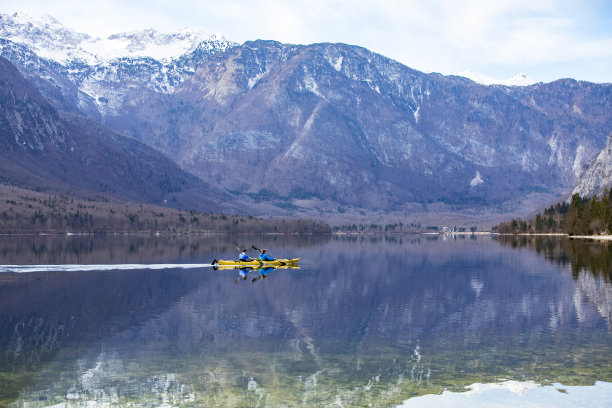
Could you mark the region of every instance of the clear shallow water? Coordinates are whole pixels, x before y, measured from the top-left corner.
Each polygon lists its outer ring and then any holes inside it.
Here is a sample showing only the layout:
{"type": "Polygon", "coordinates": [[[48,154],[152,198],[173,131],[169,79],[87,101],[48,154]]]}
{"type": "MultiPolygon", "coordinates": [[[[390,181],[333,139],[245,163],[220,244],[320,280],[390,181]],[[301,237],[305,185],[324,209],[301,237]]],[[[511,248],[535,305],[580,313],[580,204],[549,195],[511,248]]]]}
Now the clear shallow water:
{"type": "MultiPolygon", "coordinates": [[[[610,400],[610,387],[594,387],[595,382],[612,382],[612,287],[608,266],[612,260],[607,244],[554,239],[496,241],[488,237],[445,239],[427,236],[333,237],[119,237],[0,237],[0,265],[58,265],[40,272],[0,273],[0,405],[41,407],[62,404],[69,406],[101,405],[172,406],[391,406],[418,402],[421,395],[440,398],[476,383],[502,383],[507,380],[545,385],[586,386],[601,401],[610,400]],[[301,257],[300,269],[277,269],[263,279],[253,270],[244,281],[236,271],[177,267],[183,264],[209,264],[213,258],[235,258],[233,245],[266,247],[274,257],[301,257]],[[129,264],[175,264],[159,269],[128,268],[129,264]],[[102,270],[90,267],[69,271],[65,264],[102,265],[102,270]]],[[[502,393],[493,399],[513,399],[502,393]]]]}

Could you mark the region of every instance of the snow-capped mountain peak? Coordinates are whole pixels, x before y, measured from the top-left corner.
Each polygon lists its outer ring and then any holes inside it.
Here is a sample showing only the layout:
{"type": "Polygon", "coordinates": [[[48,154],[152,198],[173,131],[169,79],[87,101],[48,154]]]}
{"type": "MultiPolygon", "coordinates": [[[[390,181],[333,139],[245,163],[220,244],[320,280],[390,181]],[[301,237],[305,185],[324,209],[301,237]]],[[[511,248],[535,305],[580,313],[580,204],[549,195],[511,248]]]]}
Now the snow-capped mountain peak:
{"type": "Polygon", "coordinates": [[[15,13],[11,15],[0,14],[0,37],[27,46],[38,55],[50,59],[60,62],[64,62],[76,51],[79,44],[87,41],[91,41],[91,37],[87,34],[77,33],[65,27],[55,19],[48,15],[33,17],[24,13],[15,13]]]}
{"type": "Polygon", "coordinates": [[[48,14],[44,14],[37,16],[32,16],[26,13],[22,12],[16,12],[9,16],[7,15],[1,15],[0,20],[8,17],[14,21],[18,25],[22,25],[41,26],[46,28],[50,28],[54,26],[58,27],[63,25],[56,19],[52,16],[48,14]]]}
{"type": "Polygon", "coordinates": [[[227,42],[223,36],[211,35],[201,31],[194,31],[186,28],[174,33],[161,33],[153,29],[150,29],[114,34],[105,39],[98,39],[94,42],[87,42],[83,44],[83,48],[92,53],[97,53],[98,57],[105,60],[128,56],[131,57],[149,57],[159,60],[168,60],[176,58],[186,53],[194,51],[200,43],[206,41],[227,42]]]}
{"type": "Polygon", "coordinates": [[[73,61],[80,61],[92,65],[103,63],[121,57],[148,57],[160,61],[168,61],[195,50],[203,42],[214,43],[216,47],[222,49],[232,45],[221,35],[216,34],[212,35],[201,31],[196,31],[186,28],[174,33],[161,33],[154,29],[150,29],[113,34],[105,38],[96,38],[84,33],[79,33],[63,25],[51,16],[32,17],[22,13],[16,13],[12,15],[0,14],[0,37],[25,46],[35,52],[38,56],[64,64],[73,61]]]}
{"type": "Polygon", "coordinates": [[[463,77],[470,79],[475,82],[484,85],[494,85],[517,86],[526,86],[535,84],[537,81],[525,74],[521,73],[514,76],[510,78],[505,80],[501,79],[493,78],[480,73],[469,70],[468,70],[455,74],[455,75],[463,77]]]}
{"type": "Polygon", "coordinates": [[[10,15],[0,14],[0,54],[20,64],[24,64],[36,71],[39,78],[44,78],[55,87],[58,80],[64,96],[84,111],[97,111],[103,115],[115,114],[129,96],[129,89],[148,89],[155,92],[170,93],[187,78],[192,76],[200,63],[212,55],[238,45],[225,39],[222,35],[206,33],[185,28],[173,33],[163,33],[153,29],[138,30],[118,33],[102,38],[80,33],[65,26],[51,16],[33,17],[20,13],[10,15]],[[62,81],[62,76],[79,89],[76,96],[70,85],[62,81]],[[58,78],[58,70],[63,72],[58,78]],[[60,68],[52,66],[59,64],[60,68]]]}

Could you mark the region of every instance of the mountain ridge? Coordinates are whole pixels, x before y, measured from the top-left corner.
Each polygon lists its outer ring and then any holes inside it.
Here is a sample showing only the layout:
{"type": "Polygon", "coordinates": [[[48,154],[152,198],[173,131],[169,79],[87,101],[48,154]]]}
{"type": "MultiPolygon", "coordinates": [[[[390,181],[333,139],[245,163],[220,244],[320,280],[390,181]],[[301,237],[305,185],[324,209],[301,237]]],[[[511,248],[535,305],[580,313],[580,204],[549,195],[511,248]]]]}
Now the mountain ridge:
{"type": "Polygon", "coordinates": [[[231,191],[239,200],[270,204],[264,212],[273,216],[275,211],[290,211],[296,215],[318,213],[322,216],[384,212],[406,216],[418,212],[470,212],[492,214],[527,212],[570,191],[588,159],[601,150],[612,127],[612,86],[567,79],[525,86],[481,85],[466,78],[423,73],[361,47],[330,43],[295,45],[263,40],[185,55],[176,60],[176,71],[154,59],[140,58],[116,59],[114,65],[92,66],[79,62],[67,67],[40,57],[25,47],[2,38],[2,50],[55,106],[70,112],[81,113],[119,133],[157,148],[185,169],[213,185],[231,191]]]}
{"type": "MultiPolygon", "coordinates": [[[[598,151],[600,141],[593,143],[593,131],[581,123],[571,145],[556,142],[556,117],[566,115],[566,109],[541,113],[537,92],[561,86],[572,99],[572,93],[590,92],[590,85],[572,81],[561,81],[524,88],[484,87],[461,78],[421,73],[361,48],[334,44],[316,44],[308,46],[285,45],[276,42],[254,41],[213,56],[202,64],[194,76],[182,84],[175,96],[186,97],[184,105],[197,110],[197,105],[207,105],[196,113],[219,128],[228,122],[245,129],[242,136],[234,137],[234,146],[248,146],[247,140],[259,139],[277,147],[287,135],[311,131],[318,117],[338,115],[332,122],[309,137],[321,137],[319,145],[340,143],[338,154],[317,168],[321,171],[325,165],[338,166],[338,161],[353,145],[363,148],[353,156],[364,167],[375,165],[378,169],[371,177],[381,177],[399,163],[406,171],[421,170],[415,177],[429,177],[426,187],[414,185],[411,194],[430,189],[444,192],[445,186],[435,172],[450,175],[461,171],[462,185],[471,187],[473,199],[485,198],[487,191],[479,195],[476,190],[496,177],[494,168],[505,161],[511,173],[539,171],[544,189],[548,183],[567,189],[574,176],[574,161],[580,164],[586,159],[573,151],[598,151]],[[511,107],[505,115],[518,125],[517,140],[508,146],[496,146],[490,132],[504,133],[509,125],[496,111],[495,104],[511,107]],[[471,122],[475,125],[477,140],[468,133],[457,140],[456,130],[471,122]],[[342,125],[346,127],[332,141],[321,136],[342,125]],[[294,111],[293,127],[288,119],[275,124],[269,122],[288,115],[294,111]],[[561,174],[549,174],[548,163],[560,167],[561,174]],[[550,150],[544,157],[535,157],[535,148],[550,150]],[[359,109],[370,110],[365,117],[353,117],[359,109]],[[470,100],[472,106],[467,110],[455,104],[470,100]],[[517,144],[529,147],[526,151],[516,155],[517,144]],[[459,110],[465,111],[455,119],[447,113],[459,110]],[[460,163],[466,160],[474,164],[469,171],[460,163]],[[295,106],[287,105],[291,99],[301,99],[295,106]],[[286,94],[278,96],[282,86],[286,86],[286,94]],[[219,116],[210,117],[211,110],[220,112],[219,116]],[[529,121],[540,122],[538,130],[529,121]],[[267,105],[269,110],[253,114],[267,105]],[[444,124],[453,121],[457,123],[450,128],[444,124]],[[290,70],[283,75],[281,65],[290,70]],[[437,156],[436,161],[422,159],[437,156]],[[558,184],[559,175],[566,181],[558,184]],[[492,125],[494,129],[478,129],[492,125]],[[266,56],[277,60],[275,65],[266,56]],[[488,147],[490,154],[481,154],[488,147]],[[225,68],[218,67],[226,62],[225,68]]],[[[205,178],[216,178],[224,175],[197,173],[198,160],[203,163],[231,153],[199,137],[198,142],[208,145],[206,149],[188,148],[192,153],[183,166],[205,178]]],[[[296,138],[281,155],[285,159],[296,157],[306,147],[298,142],[310,139],[303,135],[296,138]]],[[[335,175],[345,177],[344,184],[358,186],[368,179],[350,178],[349,166],[335,175]]],[[[310,166],[327,153],[319,150],[297,173],[308,176],[310,166]]],[[[226,143],[232,139],[226,131],[215,143],[226,143]]],[[[337,196],[349,197],[354,190],[336,191],[337,196]]],[[[468,189],[450,191],[451,200],[453,194],[471,194],[468,189]]],[[[399,195],[402,191],[392,187],[387,194],[399,195]]],[[[281,174],[272,172],[267,178],[277,180],[281,174]]],[[[290,188],[285,187],[281,194],[290,195],[290,188]]],[[[603,125],[611,126],[609,115],[603,125]]],[[[240,167],[240,163],[233,163],[232,168],[240,167]]],[[[242,189],[239,184],[229,188],[242,189]]],[[[399,199],[411,200],[410,195],[399,199]]],[[[372,200],[379,200],[380,192],[372,200]]],[[[363,196],[353,202],[363,201],[363,196]]]]}

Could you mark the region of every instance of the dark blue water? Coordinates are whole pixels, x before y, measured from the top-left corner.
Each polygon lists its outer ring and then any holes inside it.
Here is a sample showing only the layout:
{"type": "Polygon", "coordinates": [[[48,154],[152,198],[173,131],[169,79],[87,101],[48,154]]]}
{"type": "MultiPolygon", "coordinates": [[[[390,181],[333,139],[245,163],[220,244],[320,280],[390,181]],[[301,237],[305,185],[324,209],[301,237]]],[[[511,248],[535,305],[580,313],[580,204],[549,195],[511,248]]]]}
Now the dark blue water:
{"type": "MultiPolygon", "coordinates": [[[[609,267],[612,263],[609,245],[565,239],[494,240],[489,237],[385,236],[297,237],[214,237],[183,238],[107,237],[3,237],[0,241],[0,265],[52,264],[42,272],[0,273],[0,405],[18,406],[178,406],[394,406],[417,396],[449,390],[464,391],[469,384],[505,381],[592,386],[597,381],[612,382],[612,284],[609,267]],[[275,269],[264,277],[254,269],[242,280],[238,270],[214,270],[209,267],[148,269],[62,270],[64,264],[124,265],[129,264],[204,264],[215,258],[236,258],[234,245],[266,247],[273,257],[301,257],[300,269],[275,269]]],[[[606,388],[600,397],[611,398],[606,388]]]]}

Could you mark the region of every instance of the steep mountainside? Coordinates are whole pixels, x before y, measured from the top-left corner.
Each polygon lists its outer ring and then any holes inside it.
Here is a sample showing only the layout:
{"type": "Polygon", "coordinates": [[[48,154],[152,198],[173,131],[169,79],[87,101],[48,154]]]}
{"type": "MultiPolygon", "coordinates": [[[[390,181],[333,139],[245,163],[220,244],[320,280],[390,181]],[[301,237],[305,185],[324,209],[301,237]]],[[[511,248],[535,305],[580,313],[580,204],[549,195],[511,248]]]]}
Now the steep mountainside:
{"type": "Polygon", "coordinates": [[[463,78],[421,73],[361,48],[339,44],[295,46],[257,40],[212,56],[201,64],[194,76],[179,86],[172,94],[150,99],[146,107],[136,106],[103,120],[111,127],[161,149],[194,174],[228,188],[261,199],[287,200],[298,206],[322,205],[326,201],[330,210],[348,206],[397,211],[470,207],[493,208],[500,211],[511,210],[514,202],[540,194],[541,203],[572,187],[583,163],[602,147],[612,125],[612,86],[566,80],[526,87],[481,86],[463,78]]]}
{"type": "Polygon", "coordinates": [[[611,189],[612,185],[612,135],[608,140],[607,144],[598,155],[589,162],[577,183],[572,193],[577,193],[582,197],[587,197],[601,194],[605,188],[611,189]]]}
{"type": "Polygon", "coordinates": [[[230,201],[229,195],[207,185],[197,178],[182,171],[171,161],[155,150],[138,142],[119,135],[90,120],[68,113],[61,113],[51,106],[31,84],[23,78],[10,62],[0,56],[0,182],[44,191],[87,196],[98,193],[145,202],[213,211],[236,210],[234,206],[226,206],[215,198],[230,201]],[[214,193],[216,197],[210,197],[209,193],[214,193]]]}
{"type": "MultiPolygon", "coordinates": [[[[612,128],[612,85],[562,80],[551,83],[517,87],[480,85],[465,78],[422,73],[362,48],[343,44],[288,45],[269,41],[256,41],[243,44],[205,42],[177,57],[159,59],[127,53],[125,57],[95,63],[75,58],[60,63],[36,54],[35,40],[22,41],[20,36],[0,39],[1,53],[13,61],[53,105],[69,112],[80,112],[120,133],[143,142],[167,154],[184,169],[247,200],[272,203],[286,210],[296,211],[316,209],[338,214],[346,211],[365,214],[378,210],[403,214],[419,211],[473,211],[489,213],[528,212],[572,189],[585,163],[602,149],[612,128]]],[[[143,50],[155,35],[137,34],[143,50]]]]}

